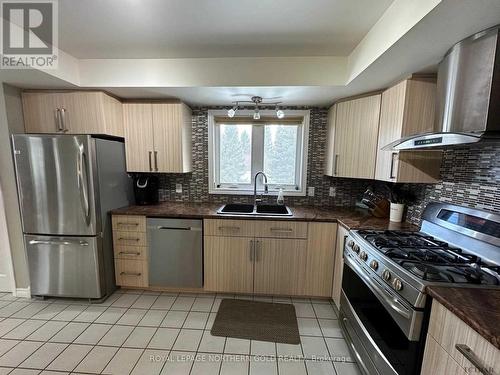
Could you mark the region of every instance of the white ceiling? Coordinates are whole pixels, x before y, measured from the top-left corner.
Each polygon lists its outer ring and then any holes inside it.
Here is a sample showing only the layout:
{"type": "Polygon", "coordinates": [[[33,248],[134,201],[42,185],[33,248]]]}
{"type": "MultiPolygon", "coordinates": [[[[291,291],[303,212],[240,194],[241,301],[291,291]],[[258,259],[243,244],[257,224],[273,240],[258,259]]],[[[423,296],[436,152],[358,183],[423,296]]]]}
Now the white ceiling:
{"type": "Polygon", "coordinates": [[[377,21],[393,0],[174,0],[60,0],[59,5],[60,42],[58,47],[77,58],[164,58],[197,57],[247,57],[282,56],[347,56],[377,21]]]}
{"type": "MultiPolygon", "coordinates": [[[[251,57],[229,57],[218,59],[171,59],[165,62],[160,59],[146,61],[140,50],[151,51],[151,44],[158,43],[163,46],[152,50],[163,58],[174,52],[183,56],[195,45],[187,43],[179,49],[172,47],[172,41],[199,40],[207,45],[199,51],[219,57],[243,54],[256,46],[247,41],[253,29],[269,30],[269,39],[280,36],[285,39],[297,29],[305,35],[308,31],[321,33],[330,27],[346,30],[350,27],[359,30],[358,21],[349,21],[357,27],[334,25],[334,18],[340,24],[352,14],[367,22],[362,16],[388,5],[392,1],[296,0],[264,0],[251,3],[246,0],[186,0],[182,1],[158,0],[60,0],[61,10],[60,45],[73,55],[86,58],[104,56],[133,57],[131,60],[108,59],[80,60],[68,65],[69,69],[58,72],[0,70],[0,81],[24,88],[78,88],[105,90],[124,98],[178,98],[191,105],[228,105],[245,94],[267,97],[282,97],[286,105],[328,105],[340,98],[385,88],[415,72],[432,72],[447,50],[455,43],[476,32],[500,23],[500,0],[440,0],[436,6],[378,55],[372,54],[373,58],[351,81],[343,74],[342,57],[304,57],[301,63],[290,57],[262,57],[262,62],[253,61],[251,57]],[[156,20],[155,30],[166,30],[168,26],[183,35],[165,37],[165,44],[159,36],[154,43],[142,34],[135,34],[130,30],[147,29],[144,13],[156,20]],[[219,14],[218,21],[229,20],[236,32],[227,32],[224,38],[204,37],[222,32],[215,23],[210,27],[201,19],[200,8],[212,21],[215,13],[219,14]],[[188,18],[186,9],[196,3],[200,6],[190,10],[198,15],[185,27],[179,25],[180,20],[188,18]],[[265,5],[264,19],[243,17],[252,13],[252,7],[265,5]],[[240,40],[230,48],[218,50],[216,44],[232,38],[240,40]],[[345,17],[336,17],[331,5],[343,10],[345,17]],[[324,19],[328,12],[333,13],[331,24],[324,19]],[[124,36],[134,34],[129,46],[124,36]],[[154,8],[144,7],[144,3],[156,4],[154,8]],[[208,3],[212,4],[212,13],[206,9],[208,3]],[[281,15],[277,22],[273,21],[277,14],[281,15]],[[226,4],[238,4],[227,9],[226,4]],[[310,20],[300,23],[298,18],[310,20]],[[281,32],[270,32],[281,28],[281,32]],[[281,21],[286,20],[287,28],[281,21]]],[[[277,43],[264,40],[257,49],[263,53],[267,49],[277,54],[285,54],[290,50],[277,43]]],[[[330,46],[356,45],[355,37],[339,35],[332,39],[330,46]]],[[[294,46],[312,52],[321,36],[294,46]]],[[[385,14],[397,5],[412,7],[414,0],[396,0],[385,14]]],[[[401,17],[393,17],[388,24],[401,25],[401,17]]],[[[419,4],[432,4],[432,0],[419,0],[419,4]]],[[[386,42],[383,38],[375,43],[375,47],[386,42]]],[[[390,34],[385,27],[382,35],[390,34]]]]}

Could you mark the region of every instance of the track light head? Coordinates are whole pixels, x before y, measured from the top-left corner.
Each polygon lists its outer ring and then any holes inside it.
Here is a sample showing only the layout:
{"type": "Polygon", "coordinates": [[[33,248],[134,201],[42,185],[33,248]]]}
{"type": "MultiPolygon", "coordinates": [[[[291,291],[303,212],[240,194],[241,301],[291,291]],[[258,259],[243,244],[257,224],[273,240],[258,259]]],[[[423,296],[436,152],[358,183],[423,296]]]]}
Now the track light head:
{"type": "Polygon", "coordinates": [[[256,120],[260,120],[261,117],[260,114],[258,106],[256,106],[255,111],[253,115],[253,119],[256,120]]]}
{"type": "Polygon", "coordinates": [[[280,109],[277,106],[276,109],[276,115],[278,119],[282,119],[286,116],[285,115],[284,111],[280,109]]]}
{"type": "Polygon", "coordinates": [[[236,104],[232,107],[234,108],[229,109],[227,112],[228,117],[233,118],[235,115],[238,108],[238,104],[236,104]]]}

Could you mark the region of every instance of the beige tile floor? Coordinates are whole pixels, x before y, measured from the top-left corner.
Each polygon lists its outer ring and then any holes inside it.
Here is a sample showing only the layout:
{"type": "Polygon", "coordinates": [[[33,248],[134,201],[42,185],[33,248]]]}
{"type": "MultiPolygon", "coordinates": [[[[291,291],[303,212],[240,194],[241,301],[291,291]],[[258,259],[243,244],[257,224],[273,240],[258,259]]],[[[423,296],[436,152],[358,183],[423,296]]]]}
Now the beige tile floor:
{"type": "Polygon", "coordinates": [[[45,301],[14,298],[10,294],[0,293],[0,374],[97,374],[138,375],[171,374],[236,375],[240,374],[311,375],[329,374],[344,375],[359,374],[356,364],[352,361],[338,323],[336,312],[329,301],[323,300],[249,296],[235,296],[241,298],[268,301],[294,303],[297,313],[301,344],[293,345],[211,336],[210,330],[222,298],[235,298],[234,295],[183,294],[154,292],[135,290],[119,290],[101,304],[91,304],[83,300],[50,299],[45,301]]]}

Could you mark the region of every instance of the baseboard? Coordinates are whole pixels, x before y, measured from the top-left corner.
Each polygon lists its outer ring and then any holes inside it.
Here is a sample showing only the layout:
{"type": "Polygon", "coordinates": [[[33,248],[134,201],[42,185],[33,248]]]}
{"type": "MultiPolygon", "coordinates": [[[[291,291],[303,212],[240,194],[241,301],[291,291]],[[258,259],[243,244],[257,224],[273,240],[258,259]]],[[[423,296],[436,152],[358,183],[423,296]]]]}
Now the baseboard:
{"type": "Polygon", "coordinates": [[[31,298],[30,286],[26,288],[16,288],[14,292],[13,293],[15,297],[26,298],[31,298]]]}

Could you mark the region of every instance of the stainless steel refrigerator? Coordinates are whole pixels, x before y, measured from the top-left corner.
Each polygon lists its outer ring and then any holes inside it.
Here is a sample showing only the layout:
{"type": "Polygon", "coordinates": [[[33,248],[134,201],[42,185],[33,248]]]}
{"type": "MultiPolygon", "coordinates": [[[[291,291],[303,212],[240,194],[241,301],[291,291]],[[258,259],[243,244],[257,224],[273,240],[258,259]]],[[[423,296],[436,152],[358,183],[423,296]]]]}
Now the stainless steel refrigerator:
{"type": "Polygon", "coordinates": [[[98,138],[87,135],[14,135],[12,137],[25,244],[27,254],[32,295],[73,297],[95,299],[106,297],[116,289],[115,285],[110,210],[133,203],[132,181],[126,173],[124,144],[120,141],[98,138]]]}

